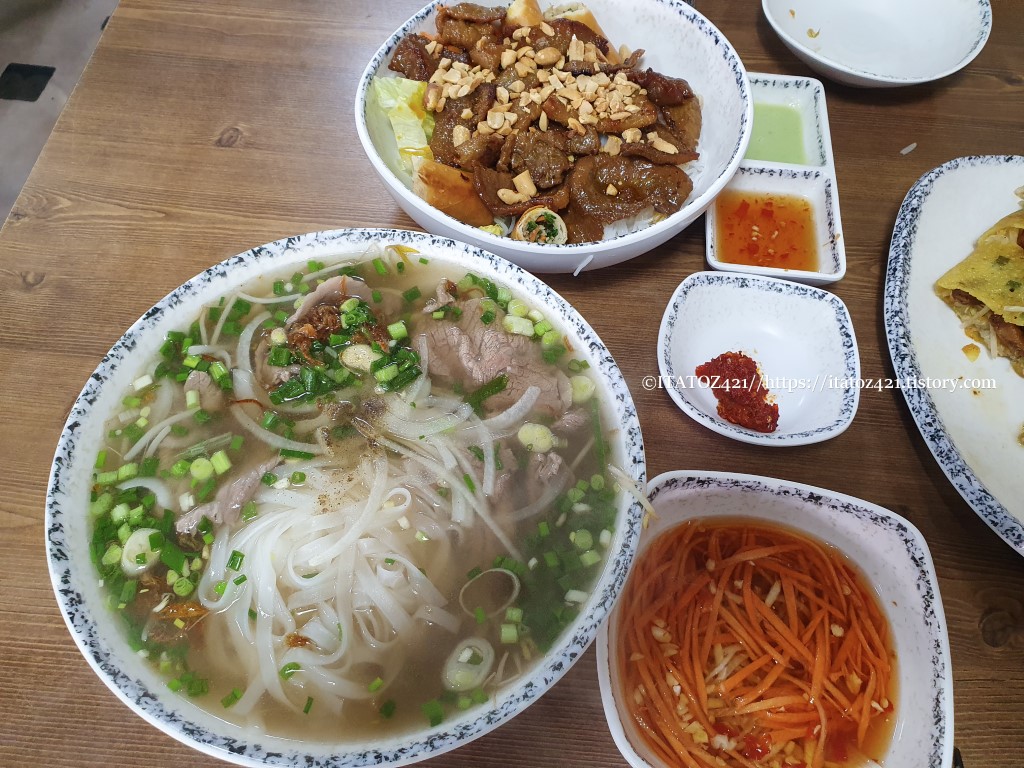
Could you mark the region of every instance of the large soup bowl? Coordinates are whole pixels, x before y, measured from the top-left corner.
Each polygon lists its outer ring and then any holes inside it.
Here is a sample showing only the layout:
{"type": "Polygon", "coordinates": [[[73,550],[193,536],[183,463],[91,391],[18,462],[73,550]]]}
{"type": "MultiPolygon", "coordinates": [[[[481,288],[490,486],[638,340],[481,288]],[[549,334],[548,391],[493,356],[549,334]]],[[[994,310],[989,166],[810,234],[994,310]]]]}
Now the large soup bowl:
{"type": "MultiPolygon", "coordinates": [[[[407,33],[434,32],[437,8],[446,2],[434,0],[389,37],[372,57],[358,83],[355,106],[355,120],[360,141],[376,173],[402,209],[425,230],[475,244],[536,273],[573,272],[610,266],[645,253],[676,235],[698,218],[734,175],[749,143],[753,110],[749,81],[744,66],[732,45],[708,19],[682,0],[636,0],[628,4],[611,0],[588,0],[587,5],[596,20],[611,37],[612,45],[645,50],[641,65],[667,75],[686,79],[701,100],[703,124],[698,146],[700,160],[688,169],[695,187],[681,209],[655,224],[635,232],[599,242],[561,245],[540,244],[500,237],[464,223],[438,210],[413,193],[389,166],[387,159],[397,157],[397,146],[387,118],[370,108],[370,84],[375,77],[396,76],[387,68],[397,44],[407,33]]],[[[540,0],[541,8],[560,5],[556,0],[540,0]]]]}
{"type": "MultiPolygon", "coordinates": [[[[383,229],[349,229],[303,235],[260,246],[213,266],[169,294],[134,323],[97,366],[70,412],[56,451],[46,499],[46,543],[53,588],[69,631],[88,663],[114,694],[136,714],[176,739],[203,752],[241,765],[324,766],[406,765],[451,750],[488,732],[523,710],[559,680],[588,647],[622,587],[639,539],[641,508],[627,492],[621,494],[616,525],[607,556],[589,596],[576,618],[531,671],[503,688],[485,704],[450,717],[440,725],[387,739],[323,742],[291,740],[242,728],[213,716],[187,698],[169,690],[165,678],[130,648],[115,614],[108,608],[90,554],[89,496],[95,458],[105,436],[104,423],[114,413],[125,390],[157,351],[167,332],[192,321],[206,303],[263,275],[315,260],[361,254],[371,243],[398,243],[504,285],[526,296],[550,318],[559,320],[578,357],[586,358],[604,403],[613,460],[641,489],[645,483],[645,460],[640,428],[632,399],[618,366],[592,328],[564,299],[539,280],[509,262],[465,244],[422,233],[383,229]]],[[[120,727],[129,730],[139,725],[129,722],[120,727]]]]}

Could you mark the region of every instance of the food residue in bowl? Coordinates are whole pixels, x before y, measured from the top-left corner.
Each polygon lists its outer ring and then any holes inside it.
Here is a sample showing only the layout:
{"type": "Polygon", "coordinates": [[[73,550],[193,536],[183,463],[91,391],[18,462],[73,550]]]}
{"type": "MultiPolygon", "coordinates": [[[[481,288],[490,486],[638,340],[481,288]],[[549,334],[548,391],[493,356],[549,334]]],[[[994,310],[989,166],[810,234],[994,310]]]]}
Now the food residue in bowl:
{"type": "Polygon", "coordinates": [[[716,258],[721,262],[792,270],[815,271],[819,269],[818,246],[815,239],[815,218],[812,202],[802,196],[727,189],[716,199],[716,258]]]}
{"type": "Polygon", "coordinates": [[[754,117],[750,142],[744,160],[755,160],[802,164],[807,163],[803,132],[803,116],[797,107],[787,104],[770,104],[754,101],[754,117]]]}
{"type": "Polygon", "coordinates": [[[759,366],[753,359],[742,353],[727,352],[695,368],[695,373],[701,382],[710,386],[718,402],[717,412],[725,421],[762,433],[773,433],[778,427],[779,410],[764,382],[759,366]]]}
{"type": "Polygon", "coordinates": [[[756,520],[722,518],[715,521],[689,520],[663,533],[639,556],[619,604],[614,633],[623,712],[631,737],[666,766],[776,766],[780,768],[877,765],[891,741],[895,719],[895,655],[888,623],[871,587],[839,550],[795,531],[756,520]]]}

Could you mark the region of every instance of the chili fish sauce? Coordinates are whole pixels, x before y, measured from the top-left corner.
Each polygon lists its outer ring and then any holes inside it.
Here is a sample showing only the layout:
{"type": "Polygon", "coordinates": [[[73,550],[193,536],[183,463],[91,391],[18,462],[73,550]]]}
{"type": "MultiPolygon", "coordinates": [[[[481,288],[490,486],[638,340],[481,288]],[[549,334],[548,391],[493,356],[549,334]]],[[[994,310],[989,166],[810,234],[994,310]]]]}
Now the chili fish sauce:
{"type": "Polygon", "coordinates": [[[735,190],[726,190],[716,200],[716,258],[722,262],[792,270],[815,271],[819,269],[819,259],[814,211],[811,201],[800,196],[735,190]]]}

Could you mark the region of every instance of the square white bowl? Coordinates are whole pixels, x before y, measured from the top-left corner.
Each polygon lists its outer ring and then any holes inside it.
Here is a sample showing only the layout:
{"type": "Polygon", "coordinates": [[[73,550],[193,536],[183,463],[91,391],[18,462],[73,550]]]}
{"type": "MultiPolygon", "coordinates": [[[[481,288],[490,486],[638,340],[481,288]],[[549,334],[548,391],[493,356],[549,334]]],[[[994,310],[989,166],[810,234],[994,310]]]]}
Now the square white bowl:
{"type": "Polygon", "coordinates": [[[709,207],[706,214],[706,256],[709,267],[718,270],[776,277],[817,285],[833,283],[843,278],[846,272],[846,256],[836,186],[833,174],[826,168],[775,165],[764,163],[749,163],[741,166],[726,189],[753,193],[791,195],[808,200],[814,213],[815,241],[818,246],[819,269],[815,270],[795,270],[725,262],[717,258],[717,201],[709,207]]]}
{"type": "MultiPolygon", "coordinates": [[[[947,629],[932,558],[922,534],[907,520],[874,504],[820,488],[763,477],[713,472],[679,471],[662,474],[649,481],[648,494],[656,513],[643,535],[636,562],[658,535],[691,518],[745,517],[793,528],[836,547],[853,563],[873,588],[889,624],[896,657],[896,721],[893,738],[881,764],[902,768],[949,768],[953,751],[953,704],[951,665],[947,629]]],[[[605,713],[615,742],[628,763],[635,768],[666,768],[646,752],[636,734],[618,682],[616,642],[621,603],[601,628],[597,642],[599,681],[605,713]]]]}
{"type": "MultiPolygon", "coordinates": [[[[813,78],[757,73],[749,73],[755,110],[758,105],[786,106],[796,110],[801,118],[806,163],[793,165],[802,166],[834,167],[833,152],[823,84],[818,80],[813,78]]],[[[745,159],[744,164],[768,162],[745,159]]],[[[756,132],[756,115],[754,128],[756,132]]]]}
{"type": "Polygon", "coordinates": [[[771,278],[726,273],[700,272],[689,275],[675,290],[664,313],[659,334],[658,353],[661,384],[684,413],[715,432],[743,442],[775,446],[805,445],[827,440],[843,432],[852,421],[859,403],[860,361],[852,322],[845,304],[835,295],[814,287],[771,278]],[[728,422],[718,416],[716,399],[709,386],[697,382],[695,368],[730,350],[748,355],[757,362],[769,389],[780,409],[777,431],[763,434],[728,422]]]}

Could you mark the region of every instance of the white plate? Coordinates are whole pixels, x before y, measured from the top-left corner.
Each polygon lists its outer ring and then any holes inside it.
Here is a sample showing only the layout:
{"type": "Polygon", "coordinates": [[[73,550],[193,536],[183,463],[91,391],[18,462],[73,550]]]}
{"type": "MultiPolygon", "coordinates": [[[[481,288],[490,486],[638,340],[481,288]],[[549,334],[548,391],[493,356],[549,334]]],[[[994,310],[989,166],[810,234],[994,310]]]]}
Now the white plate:
{"type": "Polygon", "coordinates": [[[773,446],[805,445],[827,440],[843,432],[853,420],[859,401],[859,388],[842,385],[856,381],[860,374],[859,356],[849,311],[838,297],[821,289],[773,278],[724,272],[697,272],[687,277],[676,289],[666,309],[659,332],[658,357],[662,385],[684,413],[711,430],[740,441],[773,446]],[[763,434],[725,421],[717,413],[717,401],[709,386],[696,383],[695,368],[726,352],[741,352],[756,361],[780,411],[777,431],[763,434]]]}
{"type": "Polygon", "coordinates": [[[1024,419],[1024,379],[1013,372],[1006,358],[992,359],[984,349],[973,364],[961,350],[969,342],[954,312],[938,298],[933,289],[935,280],[970,253],[978,236],[1018,206],[1014,191],[1024,183],[1024,156],[982,156],[955,159],[923,175],[907,194],[898,215],[890,248],[885,288],[884,310],[887,338],[896,373],[911,412],[927,444],[945,474],[969,504],[1008,544],[1024,556],[1024,447],[1016,441],[1024,419]],[[922,387],[913,385],[925,379],[951,379],[958,383],[961,376],[968,385],[971,379],[991,379],[995,388],[962,385],[922,387]]]}
{"type": "MultiPolygon", "coordinates": [[[[910,522],[886,509],[858,499],[816,487],[751,475],[677,470],[657,476],[648,485],[649,498],[657,513],[642,536],[637,558],[659,534],[688,519],[720,516],[757,518],[784,525],[834,545],[848,557],[873,586],[890,626],[897,658],[898,692],[894,738],[882,763],[892,768],[949,768],[953,747],[953,705],[951,664],[945,619],[932,559],[923,536],[910,522]]],[[[597,638],[598,671],[605,714],[617,745],[628,763],[635,768],[660,767],[660,762],[650,762],[630,741],[631,724],[618,707],[616,665],[610,664],[620,612],[614,609],[597,638]]]]}

